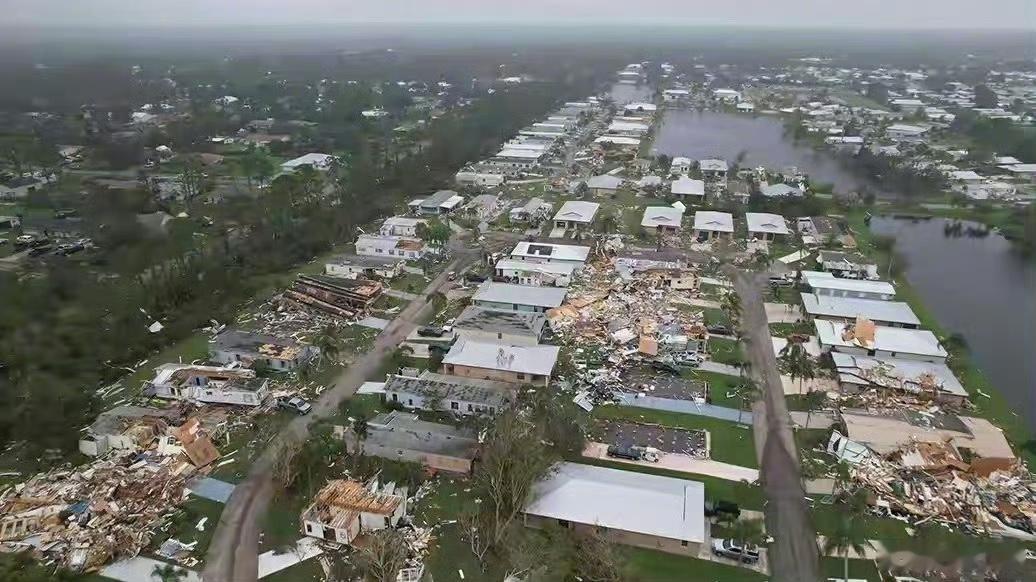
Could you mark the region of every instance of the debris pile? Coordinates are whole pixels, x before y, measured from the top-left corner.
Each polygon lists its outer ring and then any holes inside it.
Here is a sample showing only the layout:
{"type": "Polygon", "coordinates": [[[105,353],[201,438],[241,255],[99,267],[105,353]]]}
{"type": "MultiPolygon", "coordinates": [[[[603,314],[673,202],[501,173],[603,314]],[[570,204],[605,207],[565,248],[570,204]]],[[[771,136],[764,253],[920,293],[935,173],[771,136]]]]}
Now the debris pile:
{"type": "Polygon", "coordinates": [[[370,306],[385,290],[381,282],[364,279],[345,279],[315,275],[300,275],[283,294],[284,299],[339,317],[352,318],[364,313],[370,306]]]}
{"type": "Polygon", "coordinates": [[[7,490],[0,497],[0,544],[12,550],[30,549],[42,559],[55,561],[64,567],[80,571],[93,571],[110,560],[134,557],[151,542],[151,531],[175,511],[177,506],[186,497],[185,478],[192,470],[177,457],[144,453],[128,455],[114,460],[102,460],[74,470],[62,470],[39,474],[28,481],[7,490]]]}

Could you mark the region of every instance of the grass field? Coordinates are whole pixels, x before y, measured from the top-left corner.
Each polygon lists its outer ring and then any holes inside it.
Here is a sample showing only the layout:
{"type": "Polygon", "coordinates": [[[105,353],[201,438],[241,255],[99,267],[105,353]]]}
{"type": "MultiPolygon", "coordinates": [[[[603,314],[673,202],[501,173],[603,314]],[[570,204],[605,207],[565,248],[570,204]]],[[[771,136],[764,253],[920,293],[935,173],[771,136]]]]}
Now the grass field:
{"type": "Polygon", "coordinates": [[[741,347],[734,339],[713,338],[709,340],[708,347],[712,360],[719,363],[734,365],[746,361],[741,347]]]}

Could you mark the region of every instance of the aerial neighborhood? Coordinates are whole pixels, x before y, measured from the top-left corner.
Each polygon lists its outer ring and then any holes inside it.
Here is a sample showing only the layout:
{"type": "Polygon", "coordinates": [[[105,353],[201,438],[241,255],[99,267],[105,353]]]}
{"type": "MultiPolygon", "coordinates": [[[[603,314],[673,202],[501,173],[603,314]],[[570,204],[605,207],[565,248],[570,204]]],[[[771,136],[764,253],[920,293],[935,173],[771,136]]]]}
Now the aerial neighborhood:
{"type": "Polygon", "coordinates": [[[465,61],[401,50],[338,53],[333,75],[227,59],[214,73],[145,62],[118,73],[135,87],[127,102],[35,100],[33,113],[0,110],[0,205],[1,382],[12,382],[0,428],[0,555],[91,580],[229,580],[254,579],[399,581],[667,580],[1030,580],[1036,549],[1036,481],[1026,392],[1004,381],[1033,348],[1024,306],[988,292],[1003,276],[1014,281],[1036,242],[1036,77],[1031,62],[1000,60],[983,69],[929,65],[873,65],[826,57],[794,57],[767,66],[677,54],[627,63],[624,55],[579,76],[557,63],[537,64],[493,48],[495,78],[465,61]],[[959,316],[999,301],[1003,316],[959,316]],[[961,560],[987,568],[966,579],[961,560]]]}

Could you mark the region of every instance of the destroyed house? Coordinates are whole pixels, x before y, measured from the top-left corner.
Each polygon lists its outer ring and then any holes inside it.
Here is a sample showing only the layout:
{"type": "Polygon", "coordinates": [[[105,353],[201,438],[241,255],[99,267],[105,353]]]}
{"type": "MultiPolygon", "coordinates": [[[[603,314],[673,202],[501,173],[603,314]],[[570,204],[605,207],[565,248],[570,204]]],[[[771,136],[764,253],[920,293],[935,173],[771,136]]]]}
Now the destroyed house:
{"type": "Polygon", "coordinates": [[[815,245],[824,244],[828,242],[833,242],[837,239],[842,237],[843,233],[841,228],[835,219],[825,216],[816,216],[814,217],[801,217],[797,219],[797,228],[802,237],[804,243],[808,245],[815,245]]]}
{"type": "Polygon", "coordinates": [[[1011,463],[1016,457],[1002,430],[985,419],[961,416],[945,413],[922,413],[905,409],[897,409],[884,414],[862,410],[847,409],[842,411],[841,418],[847,430],[847,435],[851,440],[864,445],[879,455],[885,456],[917,443],[945,443],[954,447],[964,459],[998,459],[1011,463]]]}
{"type": "Polygon", "coordinates": [[[428,252],[428,248],[422,240],[415,238],[392,236],[385,236],[377,234],[363,234],[358,236],[355,245],[357,255],[366,256],[383,257],[407,259],[420,259],[428,252]]]}
{"type": "Polygon", "coordinates": [[[848,324],[819,319],[813,320],[819,344],[823,352],[832,351],[850,354],[883,357],[895,357],[932,362],[945,362],[947,355],[937,337],[930,331],[923,330],[876,326],[873,322],[860,318],[854,323],[848,324]]]}
{"type": "Polygon", "coordinates": [[[331,480],[316,495],[313,503],[304,510],[300,517],[305,535],[333,543],[350,544],[360,535],[394,527],[405,514],[407,501],[404,490],[397,490],[392,483],[379,487],[376,481],[367,486],[353,480],[331,480]]]}
{"type": "Polygon", "coordinates": [[[388,376],[384,389],[386,402],[410,409],[449,412],[456,414],[495,414],[510,403],[514,396],[514,386],[506,383],[486,380],[464,378],[439,374],[425,371],[418,377],[395,375],[388,376]]]}
{"type": "Polygon", "coordinates": [[[682,269],[695,264],[700,264],[708,262],[708,258],[703,255],[678,249],[649,249],[628,247],[617,252],[613,260],[614,268],[635,272],[657,269],[682,269]]]}
{"type": "Polygon", "coordinates": [[[487,282],[481,285],[472,298],[472,304],[482,308],[503,311],[518,311],[542,313],[559,306],[563,303],[567,293],[567,289],[556,287],[517,285],[505,283],[487,282]]]}
{"type": "Polygon", "coordinates": [[[269,370],[292,370],[313,358],[319,352],[316,347],[303,344],[293,339],[253,333],[241,330],[225,330],[209,341],[209,353],[212,360],[221,364],[240,363],[247,367],[252,367],[257,363],[269,370]]]}
{"type": "Polygon", "coordinates": [[[802,292],[801,299],[804,311],[810,317],[845,323],[853,322],[861,316],[881,326],[917,329],[920,325],[920,320],[907,303],[903,302],[828,296],[802,292]]]}
{"type": "Polygon", "coordinates": [[[364,455],[411,463],[419,463],[426,468],[453,473],[470,474],[472,463],[479,449],[477,434],[469,429],[420,420],[415,416],[395,411],[380,414],[367,422],[367,435],[360,443],[351,430],[341,430],[351,451],[358,452],[364,455]]]}
{"type": "Polygon", "coordinates": [[[453,328],[459,338],[488,343],[495,343],[507,345],[520,345],[533,346],[538,345],[546,323],[545,314],[526,312],[508,312],[485,309],[475,306],[468,306],[455,320],[453,328]]]}
{"type": "Polygon", "coordinates": [[[589,247],[523,241],[517,244],[510,254],[512,258],[531,262],[552,263],[569,263],[581,267],[587,260],[590,251],[589,247]]]}
{"type": "Polygon", "coordinates": [[[86,433],[79,441],[79,451],[85,455],[93,457],[101,456],[112,450],[126,450],[131,451],[147,447],[157,438],[166,433],[167,429],[179,419],[180,415],[177,411],[147,407],[124,405],[101,413],[94,422],[87,428],[86,433]]]}
{"type": "Polygon", "coordinates": [[[212,404],[225,404],[255,406],[261,405],[268,393],[268,379],[257,378],[252,370],[235,367],[223,367],[168,363],[157,367],[155,377],[144,384],[144,394],[160,398],[195,401],[212,404]]]}
{"type": "Polygon", "coordinates": [[[949,367],[945,363],[929,362],[889,357],[876,357],[848,354],[832,351],[831,355],[838,377],[840,387],[843,392],[853,393],[871,389],[895,391],[954,405],[963,405],[968,399],[968,393],[949,367]]]}
{"type": "Polygon", "coordinates": [[[363,279],[346,279],[315,275],[299,275],[290,288],[283,293],[286,298],[329,314],[345,317],[353,317],[365,312],[383,292],[384,288],[381,282],[363,279]]]}
{"type": "Polygon", "coordinates": [[[335,277],[356,278],[367,278],[380,277],[386,279],[391,279],[401,274],[405,262],[404,258],[388,256],[384,257],[365,255],[338,255],[329,260],[325,265],[324,271],[326,275],[335,277]]]}
{"type": "Polygon", "coordinates": [[[485,343],[468,340],[458,340],[443,359],[443,373],[457,376],[547,387],[558,357],[559,348],[555,346],[507,346],[491,343],[485,343]]]}
{"type": "Polygon", "coordinates": [[[523,511],[525,524],[530,527],[542,528],[551,524],[580,533],[598,532],[608,542],[697,557],[706,538],[705,489],[702,483],[684,479],[564,462],[535,486],[530,501],[523,511]]]}
{"type": "Polygon", "coordinates": [[[824,270],[848,278],[857,278],[872,279],[877,278],[877,266],[874,262],[858,252],[851,252],[820,250],[817,259],[824,270]]]}

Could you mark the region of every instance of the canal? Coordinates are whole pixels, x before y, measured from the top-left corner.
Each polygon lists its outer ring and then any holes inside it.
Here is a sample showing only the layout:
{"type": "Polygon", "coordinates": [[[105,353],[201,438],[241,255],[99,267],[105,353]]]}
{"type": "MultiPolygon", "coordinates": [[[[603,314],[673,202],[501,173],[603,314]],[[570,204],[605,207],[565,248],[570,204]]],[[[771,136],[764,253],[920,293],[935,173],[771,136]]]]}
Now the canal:
{"type": "Polygon", "coordinates": [[[870,226],[875,234],[892,237],[895,241],[895,251],[905,259],[905,276],[943,328],[948,332],[961,334],[967,342],[974,361],[1015,410],[1024,417],[1030,430],[1036,430],[1036,263],[1015,254],[1010,242],[994,233],[984,237],[966,236],[967,227],[981,225],[965,223],[963,236],[948,235],[943,227],[949,222],[944,219],[917,220],[876,216],[870,226]]]}
{"type": "Polygon", "coordinates": [[[783,122],[776,116],[741,114],[683,109],[670,109],[665,112],[654,139],[652,153],[687,157],[693,160],[712,158],[724,159],[732,163],[743,153],[742,167],[764,167],[777,170],[795,167],[809,175],[813,183],[831,183],[838,192],[860,191],[866,184],[872,191],[876,189],[874,185],[847,170],[839,160],[828,152],[814,150],[810,147],[795,144],[785,136],[783,122]]]}

